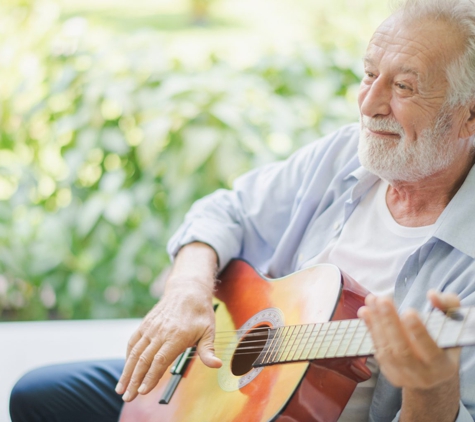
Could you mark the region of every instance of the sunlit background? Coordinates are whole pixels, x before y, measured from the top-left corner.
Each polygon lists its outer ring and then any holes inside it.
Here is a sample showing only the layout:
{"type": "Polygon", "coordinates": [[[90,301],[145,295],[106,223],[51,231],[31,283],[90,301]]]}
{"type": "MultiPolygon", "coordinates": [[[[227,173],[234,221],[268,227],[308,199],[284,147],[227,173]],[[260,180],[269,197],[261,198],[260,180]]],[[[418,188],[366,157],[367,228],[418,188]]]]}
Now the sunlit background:
{"type": "Polygon", "coordinates": [[[388,12],[385,1],[378,0],[40,0],[0,0],[0,320],[107,318],[142,316],[160,297],[164,276],[169,263],[164,246],[194,200],[220,187],[229,187],[238,175],[256,166],[285,157],[300,146],[336,128],[357,119],[356,94],[362,71],[361,56],[371,34],[388,12]]]}

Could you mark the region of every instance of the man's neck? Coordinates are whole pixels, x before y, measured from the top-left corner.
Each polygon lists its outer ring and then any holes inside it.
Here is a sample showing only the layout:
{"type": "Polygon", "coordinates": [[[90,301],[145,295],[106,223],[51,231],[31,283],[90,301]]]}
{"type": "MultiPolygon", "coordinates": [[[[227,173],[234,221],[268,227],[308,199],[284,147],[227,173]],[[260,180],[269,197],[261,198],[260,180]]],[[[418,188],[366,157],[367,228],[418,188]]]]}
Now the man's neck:
{"type": "Polygon", "coordinates": [[[403,226],[412,227],[419,227],[434,224],[440,215],[462,185],[475,162],[475,155],[472,150],[471,154],[467,154],[465,158],[456,162],[448,168],[419,181],[411,183],[407,182],[394,182],[390,184],[386,196],[386,200],[388,208],[396,222],[403,226]]]}

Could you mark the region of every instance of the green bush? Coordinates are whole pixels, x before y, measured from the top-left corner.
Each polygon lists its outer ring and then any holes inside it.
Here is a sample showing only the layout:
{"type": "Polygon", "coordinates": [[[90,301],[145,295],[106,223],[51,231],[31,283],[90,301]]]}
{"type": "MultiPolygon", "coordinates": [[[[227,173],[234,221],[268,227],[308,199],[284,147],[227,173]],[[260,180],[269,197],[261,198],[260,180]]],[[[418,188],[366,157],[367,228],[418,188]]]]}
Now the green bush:
{"type": "Polygon", "coordinates": [[[160,37],[153,34],[121,35],[91,29],[85,19],[74,18],[62,23],[54,10],[16,7],[1,16],[0,57],[0,311],[3,319],[96,318],[142,316],[160,296],[163,273],[169,264],[165,251],[167,241],[194,200],[220,187],[230,187],[234,178],[250,168],[285,157],[298,147],[357,117],[355,94],[359,78],[359,62],[339,52],[323,52],[316,47],[301,49],[290,55],[272,54],[245,68],[238,68],[213,55],[207,58],[207,66],[190,66],[187,61],[170,55],[160,37]]]}

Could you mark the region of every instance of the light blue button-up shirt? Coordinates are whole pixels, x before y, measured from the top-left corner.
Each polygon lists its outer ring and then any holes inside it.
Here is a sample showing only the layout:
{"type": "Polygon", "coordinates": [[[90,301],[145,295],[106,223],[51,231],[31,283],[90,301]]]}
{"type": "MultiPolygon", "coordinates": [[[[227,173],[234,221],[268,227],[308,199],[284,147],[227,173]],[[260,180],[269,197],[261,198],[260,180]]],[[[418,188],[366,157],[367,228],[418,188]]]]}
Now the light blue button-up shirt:
{"type": "MultiPolygon", "coordinates": [[[[299,150],[284,162],[274,163],[247,173],[236,180],[232,191],[220,190],[196,202],[187,215],[183,224],[169,242],[168,250],[172,258],[183,245],[195,241],[207,243],[217,251],[221,270],[233,258],[243,258],[262,272],[280,278],[299,269],[301,265],[324,250],[332,238],[338,235],[361,199],[379,179],[360,165],[357,154],[360,127],[355,123],[299,150]]],[[[430,309],[425,295],[429,288],[458,294],[464,306],[475,306],[475,166],[457,193],[441,215],[434,235],[407,259],[396,280],[394,299],[400,311],[411,307],[425,313],[430,309]]],[[[475,347],[465,347],[462,352],[461,377],[461,402],[457,422],[472,422],[475,418],[475,347]]],[[[380,375],[374,392],[369,420],[378,422],[398,420],[401,403],[401,390],[392,386],[380,375]]]]}

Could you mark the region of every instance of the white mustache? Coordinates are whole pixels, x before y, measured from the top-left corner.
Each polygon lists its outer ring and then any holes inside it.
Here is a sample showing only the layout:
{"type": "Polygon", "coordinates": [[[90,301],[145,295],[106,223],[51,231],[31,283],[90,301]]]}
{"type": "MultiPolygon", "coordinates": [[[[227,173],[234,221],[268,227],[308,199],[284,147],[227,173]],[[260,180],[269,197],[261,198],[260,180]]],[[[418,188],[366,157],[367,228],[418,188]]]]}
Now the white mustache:
{"type": "Polygon", "coordinates": [[[377,131],[395,133],[403,137],[404,135],[404,131],[402,127],[395,119],[391,118],[371,118],[366,116],[362,116],[362,120],[363,126],[373,131],[377,131]]]}

